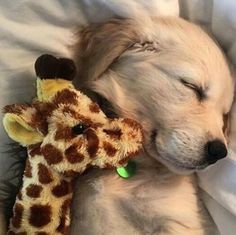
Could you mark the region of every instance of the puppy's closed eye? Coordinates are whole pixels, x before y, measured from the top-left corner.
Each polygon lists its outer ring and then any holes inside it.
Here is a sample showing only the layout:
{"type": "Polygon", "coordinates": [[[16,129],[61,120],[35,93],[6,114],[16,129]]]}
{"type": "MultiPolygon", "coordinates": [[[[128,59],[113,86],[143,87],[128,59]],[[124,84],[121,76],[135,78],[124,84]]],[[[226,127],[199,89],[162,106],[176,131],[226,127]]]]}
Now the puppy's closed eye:
{"type": "Polygon", "coordinates": [[[183,79],[180,80],[183,85],[188,88],[194,91],[197,96],[198,100],[201,101],[205,98],[206,98],[206,95],[202,87],[199,86],[188,82],[183,79]]]}

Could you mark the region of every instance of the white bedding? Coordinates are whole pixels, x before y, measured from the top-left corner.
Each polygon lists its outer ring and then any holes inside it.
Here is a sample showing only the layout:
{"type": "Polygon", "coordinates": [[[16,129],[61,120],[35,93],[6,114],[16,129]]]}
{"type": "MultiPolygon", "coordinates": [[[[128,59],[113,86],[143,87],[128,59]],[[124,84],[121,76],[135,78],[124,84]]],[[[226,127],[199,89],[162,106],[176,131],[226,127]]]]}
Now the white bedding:
{"type": "MultiPolygon", "coordinates": [[[[64,0],[44,0],[38,1],[28,0],[8,1],[0,0],[0,86],[1,90],[0,97],[0,107],[10,103],[29,101],[35,94],[34,83],[35,79],[33,69],[33,63],[38,56],[43,53],[50,53],[58,55],[70,56],[69,45],[73,44],[73,31],[78,24],[85,24],[92,22],[104,21],[112,16],[135,17],[143,17],[148,14],[153,16],[165,14],[172,15],[178,15],[179,11],[178,0],[128,0],[125,6],[120,5],[120,1],[116,0],[79,0],[72,0],[68,1],[64,0]]],[[[205,202],[222,235],[235,235],[236,206],[236,109],[233,115],[230,151],[229,158],[225,159],[203,172],[199,173],[200,185],[205,192],[205,202]]],[[[224,48],[231,61],[236,65],[236,0],[180,0],[180,11],[181,15],[193,21],[202,23],[210,29],[224,48]]],[[[7,153],[3,153],[5,144],[10,142],[3,129],[0,125],[0,190],[6,181],[14,180],[13,174],[8,171],[9,167],[14,160],[7,153]]],[[[9,196],[0,191],[0,202],[9,196]]]]}

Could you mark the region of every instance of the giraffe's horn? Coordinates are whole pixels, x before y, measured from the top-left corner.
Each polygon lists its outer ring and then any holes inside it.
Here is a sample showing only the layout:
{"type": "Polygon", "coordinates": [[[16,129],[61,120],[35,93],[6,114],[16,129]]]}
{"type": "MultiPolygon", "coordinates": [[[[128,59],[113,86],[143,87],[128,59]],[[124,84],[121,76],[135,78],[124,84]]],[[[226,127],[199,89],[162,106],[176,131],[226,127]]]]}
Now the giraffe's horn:
{"type": "Polygon", "coordinates": [[[35,65],[35,69],[37,77],[37,96],[39,101],[50,101],[50,98],[54,96],[57,92],[66,88],[73,88],[72,81],[76,73],[76,68],[74,63],[71,59],[63,58],[57,58],[51,55],[46,54],[41,56],[36,60],[35,65]]]}

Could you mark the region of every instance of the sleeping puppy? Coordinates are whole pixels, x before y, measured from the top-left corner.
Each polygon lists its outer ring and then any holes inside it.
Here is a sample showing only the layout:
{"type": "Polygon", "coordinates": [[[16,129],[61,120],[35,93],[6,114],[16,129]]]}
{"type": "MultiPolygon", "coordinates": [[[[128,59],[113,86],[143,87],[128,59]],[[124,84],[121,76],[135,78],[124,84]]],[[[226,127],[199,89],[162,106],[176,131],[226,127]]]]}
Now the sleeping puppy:
{"type": "Polygon", "coordinates": [[[144,22],[129,20],[115,19],[103,24],[95,24],[80,30],[75,59],[78,64],[79,75],[78,82],[80,88],[88,88],[108,100],[115,113],[120,116],[134,118],[142,124],[145,135],[144,152],[136,158],[137,166],[137,174],[128,180],[120,179],[114,170],[102,171],[94,170],[80,177],[73,206],[73,220],[71,234],[102,235],[110,234],[115,235],[127,234],[132,235],[145,235],[150,234],[167,235],[210,235],[215,234],[214,225],[207,213],[199,197],[196,181],[192,173],[205,168],[227,155],[227,143],[225,133],[227,126],[227,118],[233,99],[233,80],[223,54],[213,40],[197,26],[177,18],[163,17],[144,22]]]}

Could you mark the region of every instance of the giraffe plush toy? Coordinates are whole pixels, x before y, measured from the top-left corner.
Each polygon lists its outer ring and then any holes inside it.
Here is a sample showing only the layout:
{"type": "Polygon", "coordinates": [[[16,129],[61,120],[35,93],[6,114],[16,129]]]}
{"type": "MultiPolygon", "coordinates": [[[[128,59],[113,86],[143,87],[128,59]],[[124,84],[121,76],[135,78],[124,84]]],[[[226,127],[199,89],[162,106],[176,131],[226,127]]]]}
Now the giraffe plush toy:
{"type": "Polygon", "coordinates": [[[125,166],[130,158],[141,149],[143,138],[141,126],[136,121],[129,119],[108,119],[97,104],[93,102],[86,96],[74,88],[71,81],[75,74],[75,65],[70,59],[62,58],[58,59],[50,55],[43,55],[36,60],[35,67],[37,78],[37,98],[33,100],[32,104],[15,104],[6,106],[3,122],[6,131],[13,140],[27,147],[28,156],[24,173],[22,188],[17,196],[9,229],[8,235],[46,235],[69,234],[70,218],[70,207],[72,195],[74,177],[83,172],[90,166],[101,168],[125,166]]]}

